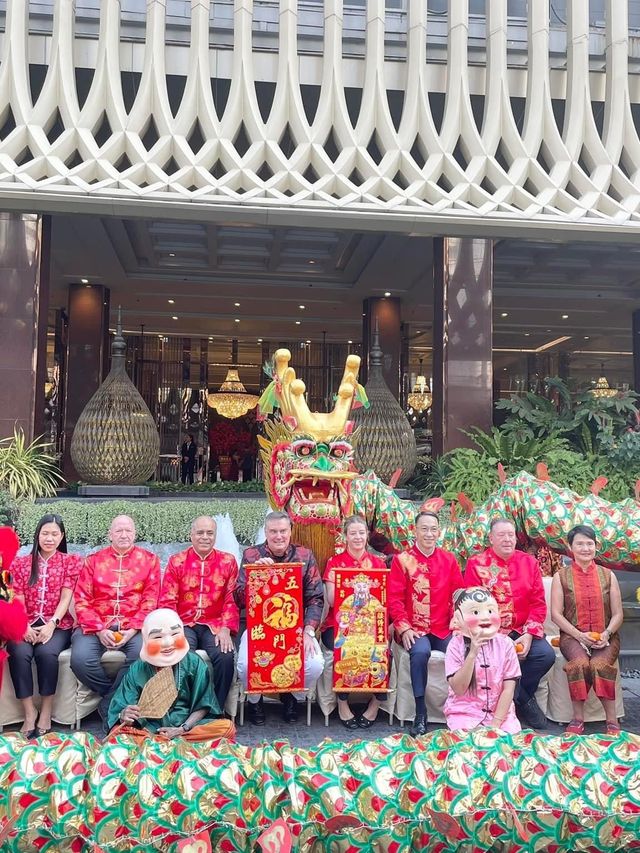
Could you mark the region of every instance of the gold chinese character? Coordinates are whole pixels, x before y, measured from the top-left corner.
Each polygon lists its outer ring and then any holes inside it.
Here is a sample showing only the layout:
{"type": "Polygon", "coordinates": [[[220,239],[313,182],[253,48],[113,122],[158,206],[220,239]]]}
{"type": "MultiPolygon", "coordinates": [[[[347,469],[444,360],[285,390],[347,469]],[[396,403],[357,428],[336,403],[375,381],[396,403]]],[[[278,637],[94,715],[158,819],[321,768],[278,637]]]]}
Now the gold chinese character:
{"type": "Polygon", "coordinates": [[[293,576],[288,579],[287,584],[285,588],[287,591],[300,589],[299,588],[299,586],[297,582],[295,576],[294,578],[293,576]]]}
{"type": "Polygon", "coordinates": [[[273,647],[278,649],[284,650],[286,646],[285,638],[285,634],[276,634],[273,639],[273,647]]]}
{"type": "Polygon", "coordinates": [[[263,625],[257,625],[252,627],[251,632],[251,640],[263,640],[265,637],[265,633],[263,625]]]}

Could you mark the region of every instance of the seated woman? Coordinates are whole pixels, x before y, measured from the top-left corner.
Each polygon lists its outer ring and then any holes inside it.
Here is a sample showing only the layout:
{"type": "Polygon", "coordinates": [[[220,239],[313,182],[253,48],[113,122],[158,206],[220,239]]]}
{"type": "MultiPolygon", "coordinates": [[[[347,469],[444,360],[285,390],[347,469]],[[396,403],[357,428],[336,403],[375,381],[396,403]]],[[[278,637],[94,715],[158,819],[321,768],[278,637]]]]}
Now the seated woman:
{"type": "Polygon", "coordinates": [[[574,717],[565,731],[580,735],[584,730],[584,704],[591,686],[604,707],[608,734],[617,734],[620,730],[615,709],[616,667],[620,646],[618,631],[623,621],[623,612],[620,588],[615,574],[595,563],[597,541],[595,531],[587,525],[576,525],[567,535],[573,558],[572,564],[561,568],[553,578],[551,590],[551,617],[560,630],[560,650],[567,661],[565,665],[574,717]]]}
{"type": "MultiPolygon", "coordinates": [[[[121,731],[142,736],[156,735],[169,739],[180,736],[190,741],[209,741],[223,738],[234,739],[235,727],[231,721],[221,717],[221,711],[211,682],[207,665],[196,653],[190,651],[182,622],[176,612],[165,608],[153,611],[145,618],[142,628],[143,643],[139,660],[133,663],[118,687],[109,705],[108,724],[110,730],[117,726],[112,735],[121,731]],[[169,667],[172,669],[172,683],[169,688],[167,706],[161,716],[142,716],[145,712],[140,703],[145,686],[169,667]]],[[[167,696],[166,681],[161,693],[167,696]]]]}
{"type": "Polygon", "coordinates": [[[59,653],[70,646],[73,622],[69,607],[82,561],[80,557],[68,554],[65,530],[61,517],[53,513],[42,516],[37,525],[31,554],[16,558],[11,567],[14,595],[25,604],[29,625],[22,641],[8,644],[10,672],[16,696],[23,704],[25,718],[21,731],[29,738],[46,734],[51,730],[51,714],[58,681],[59,653]],[[39,716],[33,700],[34,689],[32,671],[32,660],[35,660],[41,704],[39,716]]]}
{"type": "MultiPolygon", "coordinates": [[[[321,635],[322,642],[327,649],[333,650],[335,638],[335,616],[334,609],[335,587],[335,568],[387,569],[384,559],[367,552],[368,528],[364,519],[359,516],[352,516],[345,519],[343,528],[346,544],[346,550],[335,555],[327,561],[324,574],[325,594],[329,609],[322,626],[321,635]]],[[[386,700],[386,693],[373,694],[365,711],[356,718],[349,707],[348,693],[337,693],[338,711],[340,720],[346,729],[370,728],[376,720],[380,704],[386,700]]]]}
{"type": "Polygon", "coordinates": [[[501,621],[498,605],[488,589],[483,586],[457,590],[454,596],[454,625],[457,631],[445,651],[445,673],[448,681],[449,689],[444,711],[448,727],[453,730],[469,730],[479,726],[496,727],[508,733],[518,733],[521,729],[513,701],[516,686],[520,678],[520,667],[513,640],[499,632],[501,621]]]}

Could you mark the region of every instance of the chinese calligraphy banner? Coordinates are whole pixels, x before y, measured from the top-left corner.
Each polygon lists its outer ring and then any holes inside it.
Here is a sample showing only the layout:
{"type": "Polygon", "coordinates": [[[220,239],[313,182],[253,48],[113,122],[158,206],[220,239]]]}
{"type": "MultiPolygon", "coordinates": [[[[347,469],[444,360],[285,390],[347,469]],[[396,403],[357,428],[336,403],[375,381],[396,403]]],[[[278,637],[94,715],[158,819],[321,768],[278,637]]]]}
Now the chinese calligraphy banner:
{"type": "Polygon", "coordinates": [[[267,565],[251,564],[246,566],[246,601],[248,656],[248,693],[300,691],[304,689],[304,668],[302,574],[302,563],[276,563],[267,565]]]}
{"type": "Polygon", "coordinates": [[[383,569],[335,568],[335,625],[333,689],[338,692],[364,691],[369,692],[385,692],[388,688],[390,659],[388,643],[387,592],[387,571],[383,569]]]}

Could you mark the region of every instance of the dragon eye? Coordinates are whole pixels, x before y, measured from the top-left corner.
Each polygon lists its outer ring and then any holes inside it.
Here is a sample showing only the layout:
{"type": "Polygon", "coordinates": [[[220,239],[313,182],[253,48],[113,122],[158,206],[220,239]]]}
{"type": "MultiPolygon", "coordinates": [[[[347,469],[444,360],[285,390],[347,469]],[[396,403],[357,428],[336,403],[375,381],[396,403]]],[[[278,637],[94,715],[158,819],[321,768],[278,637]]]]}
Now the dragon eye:
{"type": "Polygon", "coordinates": [[[292,445],[294,451],[297,457],[302,458],[306,458],[312,455],[315,449],[315,445],[313,442],[305,441],[301,441],[292,445]]]}
{"type": "Polygon", "coordinates": [[[336,443],[331,445],[330,453],[332,457],[338,459],[342,459],[348,456],[351,451],[351,446],[346,443],[336,443]]]}

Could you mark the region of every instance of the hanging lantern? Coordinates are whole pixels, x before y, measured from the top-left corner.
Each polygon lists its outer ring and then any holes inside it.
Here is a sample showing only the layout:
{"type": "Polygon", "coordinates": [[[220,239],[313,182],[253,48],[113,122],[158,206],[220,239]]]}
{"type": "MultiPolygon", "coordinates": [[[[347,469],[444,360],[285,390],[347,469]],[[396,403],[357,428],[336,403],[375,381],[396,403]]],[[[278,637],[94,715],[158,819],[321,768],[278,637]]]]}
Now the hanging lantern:
{"type": "Polygon", "coordinates": [[[87,483],[95,485],[138,485],[147,481],[155,472],[159,457],[159,436],[155,421],[140,394],[126,373],[126,344],[122,334],[121,318],[119,309],[116,334],[113,340],[111,355],[111,370],[82,412],[74,429],[70,450],[72,460],[79,477],[87,483]]]}
{"type": "Polygon", "coordinates": [[[615,397],[618,393],[616,389],[611,388],[605,375],[604,374],[604,363],[601,363],[601,374],[593,388],[588,391],[594,397],[600,399],[605,399],[615,397]]]}
{"type": "Polygon", "coordinates": [[[245,386],[240,380],[238,370],[234,368],[229,368],[225,379],[218,392],[208,394],[207,404],[225,418],[234,419],[241,417],[256,406],[258,402],[258,396],[247,393],[245,386]]]}
{"type": "Polygon", "coordinates": [[[420,359],[420,373],[417,377],[413,390],[408,396],[407,400],[408,404],[414,412],[421,413],[431,407],[432,401],[432,394],[427,383],[426,377],[422,373],[422,359],[420,359]]]}

